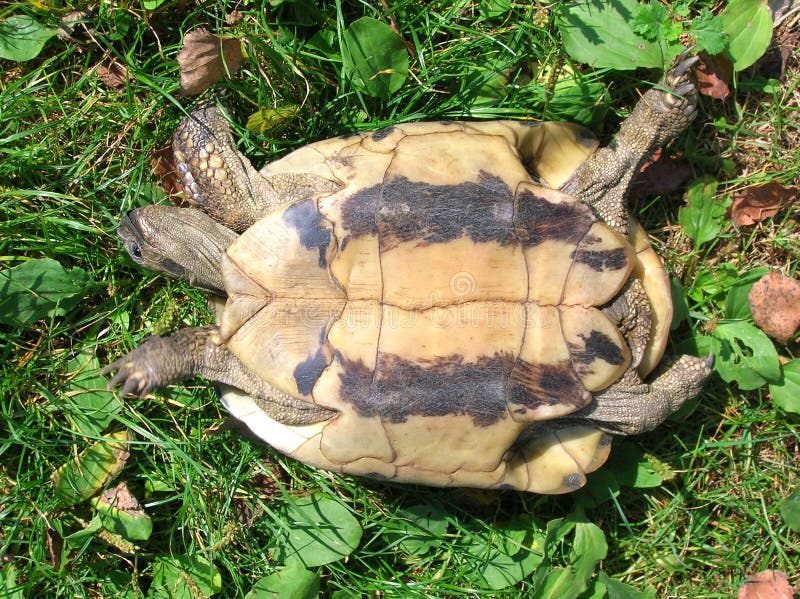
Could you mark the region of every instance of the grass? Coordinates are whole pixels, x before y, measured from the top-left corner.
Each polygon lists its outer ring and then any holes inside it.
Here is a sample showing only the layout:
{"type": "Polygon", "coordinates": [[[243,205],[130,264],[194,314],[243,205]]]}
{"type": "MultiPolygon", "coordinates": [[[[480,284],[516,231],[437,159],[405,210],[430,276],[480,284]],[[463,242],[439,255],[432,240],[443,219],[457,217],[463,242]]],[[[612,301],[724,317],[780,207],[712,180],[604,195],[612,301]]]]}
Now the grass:
{"type": "MultiPolygon", "coordinates": [[[[165,146],[191,100],[179,96],[177,55],[182,33],[201,25],[219,32],[231,7],[219,2],[192,9],[181,3],[163,5],[157,12],[100,5],[72,41],[50,40],[41,56],[24,63],[0,62],[0,268],[12,268],[29,259],[53,258],[66,268],[82,268],[91,280],[77,306],[29,326],[0,325],[0,552],[4,581],[16,576],[18,596],[144,596],[165,556],[203,557],[219,571],[223,596],[242,596],[261,578],[283,565],[268,549],[291,527],[284,510],[297,498],[316,493],[342,501],[364,529],[359,545],[347,559],[319,567],[324,596],[537,596],[548,568],[508,589],[493,591],[475,583],[476,557],[516,521],[541,530],[552,518],[584,516],[603,531],[609,548],[599,569],[641,591],[652,587],[659,597],[730,597],[751,572],[779,568],[800,585],[800,537],[781,520],[779,505],[798,485],[800,446],[797,416],[780,412],[764,387],[747,393],[715,377],[702,394],[691,417],[675,418],[654,432],[615,446],[618,461],[626,451],[645,453],[666,481],[652,488],[620,487],[609,499],[610,465],[592,477],[588,491],[562,497],[433,489],[393,485],[325,473],[284,458],[239,430],[223,426],[226,416],[213,391],[202,384],[172,388],[147,399],[116,402],[112,431],[125,427],[135,435],[122,475],[154,520],[154,534],[129,553],[113,538],[91,535],[69,539],[93,518],[87,501],[65,509],[54,496],[50,475],[98,438],[75,425],[81,379],[100,387],[95,371],[154,332],[210,322],[205,296],[184,284],[138,270],[121,250],[114,232],[122,211],[164,199],[153,159],[165,146]],[[416,556],[403,549],[409,533],[401,524],[415,506],[425,506],[447,523],[444,534],[419,534],[432,545],[416,556]],[[98,77],[98,68],[113,61],[123,65],[128,75],[111,84],[98,77]]],[[[519,3],[495,17],[482,18],[478,4],[399,1],[391,9],[403,37],[416,49],[408,82],[386,102],[363,96],[340,74],[340,65],[301,45],[322,27],[335,28],[336,4],[326,3],[315,16],[305,1],[272,7],[240,6],[244,20],[231,30],[248,38],[248,59],[239,74],[215,87],[239,128],[257,108],[294,107],[295,115],[261,136],[240,129],[242,150],[258,165],[314,140],[398,122],[448,118],[580,118],[606,140],[657,73],[586,73],[566,101],[550,94],[548,70],[566,61],[549,11],[519,3]]],[[[790,184],[800,179],[800,67],[795,58],[782,82],[770,92],[759,91],[749,73],[740,73],[740,86],[725,103],[702,97],[697,120],[675,146],[695,171],[721,180],[716,200],[767,178],[790,184]]],[[[765,265],[795,276],[800,255],[796,208],[757,226],[738,230],[727,221],[715,242],[694,249],[677,223],[679,192],[637,207],[670,271],[680,277],[694,318],[673,334],[675,342],[711,331],[723,312],[728,279],[765,265]],[[711,283],[698,284],[699,273],[708,273],[711,283]]],[[[376,2],[341,6],[344,24],[364,15],[385,18],[385,4],[376,2]]],[[[552,568],[564,568],[578,549],[570,535],[551,545],[552,568]]],[[[53,26],[67,9],[38,9],[36,18],[53,26]]],[[[4,6],[1,16],[32,13],[28,3],[4,6]]],[[[779,350],[792,358],[797,343],[779,350]]]]}

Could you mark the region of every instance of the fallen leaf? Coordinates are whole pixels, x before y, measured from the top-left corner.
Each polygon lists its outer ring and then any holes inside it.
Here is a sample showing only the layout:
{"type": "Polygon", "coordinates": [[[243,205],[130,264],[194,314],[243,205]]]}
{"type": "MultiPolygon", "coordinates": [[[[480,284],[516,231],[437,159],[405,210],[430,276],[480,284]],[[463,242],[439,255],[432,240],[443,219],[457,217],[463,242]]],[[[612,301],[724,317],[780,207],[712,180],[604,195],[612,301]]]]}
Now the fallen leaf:
{"type": "Polygon", "coordinates": [[[774,215],[782,208],[787,207],[796,197],[799,190],[795,187],[786,187],[776,181],[746,188],[734,195],[731,211],[731,216],[735,225],[740,226],[752,225],[762,221],[774,215]]]}
{"type": "Polygon", "coordinates": [[[753,575],[749,576],[739,589],[737,595],[737,599],[793,599],[793,590],[788,580],[787,576],[783,572],[775,570],[766,570],[753,575]]]}
{"type": "Polygon", "coordinates": [[[183,191],[183,184],[175,166],[172,147],[169,145],[157,151],[151,161],[154,171],[155,176],[167,196],[175,203],[180,204],[181,202],[177,200],[177,196],[183,191]]]}
{"type": "Polygon", "coordinates": [[[107,86],[114,89],[124,88],[131,77],[126,67],[117,61],[111,61],[98,64],[95,70],[97,77],[107,86]]]}
{"type": "Polygon", "coordinates": [[[659,148],[642,167],[639,174],[634,182],[631,195],[635,198],[641,198],[667,194],[677,189],[690,178],[692,171],[688,163],[680,159],[676,159],[664,153],[659,148]]]}
{"type": "Polygon", "coordinates": [[[95,31],[91,25],[94,15],[94,10],[82,10],[68,13],[61,18],[57,29],[57,35],[62,41],[83,42],[88,41],[95,31]]]}
{"type": "Polygon", "coordinates": [[[730,94],[730,89],[729,84],[732,78],[733,72],[733,66],[730,60],[721,55],[712,56],[705,52],[701,52],[699,56],[699,60],[693,68],[697,79],[699,92],[710,97],[722,100],[726,99],[730,94]]]}
{"type": "Polygon", "coordinates": [[[106,489],[101,496],[101,500],[107,504],[114,505],[117,509],[131,513],[140,514],[144,513],[138,500],[130,491],[125,482],[121,482],[114,487],[106,489]]]}
{"type": "Polygon", "coordinates": [[[753,285],[748,295],[748,300],[755,324],[771,337],[784,344],[791,338],[800,326],[800,282],[773,271],[763,277],[753,285]]]}
{"type": "Polygon", "coordinates": [[[196,29],[185,36],[182,49],[177,58],[180,67],[181,77],[181,93],[187,95],[197,95],[228,74],[236,72],[243,62],[243,57],[240,40],[236,38],[222,38],[210,33],[204,29],[196,29]]]}

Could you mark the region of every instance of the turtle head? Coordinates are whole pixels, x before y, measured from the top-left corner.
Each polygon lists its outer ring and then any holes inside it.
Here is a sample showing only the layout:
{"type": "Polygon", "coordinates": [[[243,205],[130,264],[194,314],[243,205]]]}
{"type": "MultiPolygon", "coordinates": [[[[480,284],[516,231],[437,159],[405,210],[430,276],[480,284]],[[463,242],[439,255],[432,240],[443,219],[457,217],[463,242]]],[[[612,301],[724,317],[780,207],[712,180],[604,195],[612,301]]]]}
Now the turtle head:
{"type": "Polygon", "coordinates": [[[131,258],[139,265],[186,281],[195,286],[219,295],[225,295],[220,269],[222,255],[226,248],[237,238],[236,234],[198,210],[168,206],[152,205],[130,211],[122,217],[117,233],[131,258]]]}

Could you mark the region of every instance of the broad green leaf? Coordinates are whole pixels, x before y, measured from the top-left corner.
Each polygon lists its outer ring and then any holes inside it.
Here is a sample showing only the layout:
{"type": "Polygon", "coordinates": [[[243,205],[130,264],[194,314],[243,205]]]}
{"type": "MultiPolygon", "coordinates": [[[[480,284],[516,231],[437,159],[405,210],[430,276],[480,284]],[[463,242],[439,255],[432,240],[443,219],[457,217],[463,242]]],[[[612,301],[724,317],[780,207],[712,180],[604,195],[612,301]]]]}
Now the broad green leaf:
{"type": "Polygon", "coordinates": [[[246,595],[245,599],[314,599],[319,596],[320,584],[320,576],[316,573],[305,569],[298,565],[294,565],[280,570],[257,581],[246,595]]]}
{"type": "Polygon", "coordinates": [[[222,585],[222,578],[217,568],[201,556],[180,555],[172,557],[159,557],[154,561],[152,583],[150,588],[149,597],[167,597],[171,599],[195,599],[199,596],[204,597],[210,597],[220,592],[222,585]]]}
{"type": "Polygon", "coordinates": [[[55,495],[64,506],[74,505],[96,494],[112,479],[117,475],[124,465],[129,455],[127,442],[130,438],[126,430],[105,436],[76,456],[70,456],[67,462],[52,474],[55,495]]]}
{"type": "Polygon", "coordinates": [[[85,271],[77,267],[67,271],[55,260],[46,258],[30,260],[12,268],[0,270],[0,323],[16,325],[30,325],[43,318],[64,315],[78,303],[90,286],[90,279],[85,271]]]}
{"type": "Polygon", "coordinates": [[[99,374],[99,362],[93,353],[83,352],[70,361],[68,365],[68,380],[64,393],[69,408],[66,415],[76,428],[86,436],[95,437],[100,435],[108,426],[121,408],[120,403],[113,393],[106,389],[107,380],[99,374]]]}
{"type": "Polygon", "coordinates": [[[314,34],[305,45],[323,56],[331,60],[341,61],[340,49],[336,43],[336,32],[328,29],[323,29],[314,34]]]}
{"type": "Polygon", "coordinates": [[[604,533],[598,526],[592,523],[580,521],[576,523],[575,538],[571,553],[571,559],[576,581],[582,581],[582,587],[581,592],[587,588],[590,580],[593,576],[599,562],[607,556],[608,547],[604,533]]]}
{"type": "Polygon", "coordinates": [[[492,18],[501,16],[509,11],[512,7],[512,0],[481,0],[478,10],[481,16],[485,18],[492,18]]]}
{"type": "Polygon", "coordinates": [[[769,390],[772,395],[775,404],[785,411],[797,414],[800,414],[800,358],[789,361],[781,367],[782,376],[778,382],[769,384],[769,390]]]}
{"type": "Polygon", "coordinates": [[[544,558],[545,536],[535,530],[535,524],[529,519],[519,519],[500,526],[474,533],[465,537],[469,543],[464,549],[465,556],[469,556],[472,577],[475,583],[493,590],[499,590],[515,584],[529,576],[541,563],[544,558]]]}
{"type": "Polygon", "coordinates": [[[151,11],[155,10],[167,0],[142,0],[142,5],[145,10],[151,11]]]}
{"type": "Polygon", "coordinates": [[[436,503],[415,505],[399,511],[394,522],[395,528],[384,535],[391,541],[396,541],[400,549],[408,554],[418,556],[425,554],[431,549],[440,545],[447,528],[447,515],[442,506],[436,503]]]}
{"type": "Polygon", "coordinates": [[[722,224],[727,208],[727,202],[717,202],[714,197],[719,182],[709,178],[703,178],[692,183],[687,192],[687,206],[680,208],[678,218],[679,222],[683,226],[685,234],[693,240],[696,247],[716,238],[722,230],[722,224]]]}
{"type": "Polygon", "coordinates": [[[739,319],[746,320],[752,317],[751,311],[748,299],[748,295],[754,283],[770,272],[770,269],[766,267],[759,267],[749,271],[737,279],[735,284],[729,290],[726,298],[725,307],[725,317],[728,319],[739,319]]]}
{"type": "Polygon", "coordinates": [[[636,0],[615,0],[615,2],[600,2],[596,0],[579,0],[559,3],[557,25],[563,39],[565,50],[574,59],[594,67],[606,67],[623,70],[629,70],[641,67],[662,67],[681,51],[678,45],[669,46],[663,38],[651,41],[635,33],[633,29],[633,18],[639,6],[636,0]]]}
{"type": "Polygon", "coordinates": [[[650,41],[656,41],[662,38],[670,38],[670,16],[666,8],[660,4],[652,0],[648,3],[638,5],[631,21],[632,30],[637,34],[650,41]]]}
{"type": "Polygon", "coordinates": [[[403,85],[408,73],[408,52],[401,38],[387,25],[369,17],[363,17],[350,25],[344,33],[342,41],[343,45],[343,62],[345,77],[363,92],[371,96],[386,100],[403,85]]]}
{"type": "Polygon", "coordinates": [[[691,298],[700,303],[704,303],[707,298],[711,298],[727,292],[731,288],[740,280],[737,267],[729,263],[720,263],[711,268],[703,266],[699,267],[692,283],[692,287],[688,290],[688,294],[691,298]]]}
{"type": "Polygon", "coordinates": [[[56,34],[56,29],[46,27],[30,16],[24,15],[12,15],[0,24],[0,58],[20,62],[30,60],[38,56],[47,41],[56,34]]]}
{"type": "Polygon", "coordinates": [[[592,128],[602,122],[609,110],[609,106],[606,102],[607,86],[599,81],[594,81],[580,75],[569,76],[569,74],[558,79],[555,85],[552,97],[548,99],[543,115],[544,119],[567,120],[578,122],[592,128]]]}
{"type": "Polygon", "coordinates": [[[703,8],[700,14],[689,22],[689,33],[695,38],[697,46],[695,50],[698,53],[703,50],[712,55],[720,54],[724,52],[727,46],[728,41],[727,34],[723,31],[722,20],[719,16],[715,16],[710,12],[708,8],[703,8]]]}
{"type": "Polygon", "coordinates": [[[543,586],[538,589],[535,595],[536,599],[575,599],[582,594],[586,587],[585,581],[580,581],[572,568],[564,568],[557,567],[548,569],[543,586]]]}
{"type": "Polygon", "coordinates": [[[601,571],[598,576],[598,581],[605,586],[608,599],[656,599],[656,590],[649,586],[645,591],[639,591],[626,584],[611,578],[608,575],[601,571]]]}
{"type": "Polygon", "coordinates": [[[660,486],[664,480],[663,469],[659,467],[633,442],[621,439],[615,441],[609,460],[604,468],[612,473],[620,485],[636,488],[650,488],[660,486]]]}
{"type": "Polygon", "coordinates": [[[602,504],[618,496],[620,492],[620,483],[617,478],[615,473],[608,468],[604,467],[588,475],[586,485],[571,495],[576,499],[577,504],[585,508],[592,508],[602,504]]]}
{"type": "Polygon", "coordinates": [[[720,16],[722,29],[729,37],[728,51],[735,70],[740,71],[750,66],[760,58],[768,48],[772,35],[773,23],[765,0],[730,0],[720,16]]]}
{"type": "Polygon", "coordinates": [[[800,486],[798,486],[790,496],[781,501],[780,506],[780,512],[784,521],[790,529],[796,532],[800,532],[800,486]]]}
{"type": "Polygon", "coordinates": [[[287,564],[300,564],[307,568],[314,567],[341,560],[350,554],[359,544],[362,534],[361,526],[348,508],[336,500],[320,494],[297,499],[286,507],[285,520],[288,526],[278,541],[278,548],[272,551],[274,559],[287,564]]]}
{"type": "Polygon", "coordinates": [[[764,333],[748,322],[740,321],[720,323],[712,334],[712,345],[715,358],[714,368],[726,382],[736,381],[741,389],[748,390],[757,388],[768,382],[778,382],[781,372],[777,353],[772,342],[764,333]]]}
{"type": "Polygon", "coordinates": [[[261,109],[251,115],[248,119],[246,126],[247,130],[253,133],[262,134],[275,128],[294,117],[298,114],[299,108],[293,104],[269,109],[261,109]]]}
{"type": "Polygon", "coordinates": [[[673,306],[673,318],[669,329],[673,331],[679,327],[681,323],[689,318],[689,308],[685,292],[679,280],[675,277],[670,277],[670,289],[673,306]]]}
{"type": "Polygon", "coordinates": [[[17,569],[14,563],[6,563],[0,570],[0,597],[7,599],[24,599],[23,586],[17,583],[17,569]]]}

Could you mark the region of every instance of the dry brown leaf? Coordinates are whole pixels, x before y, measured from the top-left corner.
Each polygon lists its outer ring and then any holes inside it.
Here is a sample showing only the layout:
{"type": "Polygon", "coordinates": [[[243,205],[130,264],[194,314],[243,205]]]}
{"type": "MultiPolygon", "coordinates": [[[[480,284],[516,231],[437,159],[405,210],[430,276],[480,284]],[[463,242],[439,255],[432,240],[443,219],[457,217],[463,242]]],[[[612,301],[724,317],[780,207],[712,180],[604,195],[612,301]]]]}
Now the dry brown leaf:
{"type": "Polygon", "coordinates": [[[793,599],[793,590],[788,580],[787,576],[783,572],[775,570],[766,570],[750,576],[749,576],[739,589],[737,595],[737,599],[793,599]]]}
{"type": "Polygon", "coordinates": [[[748,296],[748,300],[755,324],[771,337],[784,344],[791,338],[800,326],[800,282],[785,276],[777,272],[771,272],[763,277],[753,285],[748,296]]]}
{"type": "Polygon", "coordinates": [[[692,170],[686,162],[663,153],[659,148],[644,165],[634,183],[631,194],[635,198],[649,197],[666,194],[676,190],[691,176],[692,170]]]}
{"type": "Polygon", "coordinates": [[[95,72],[98,78],[107,86],[114,89],[124,88],[127,82],[132,79],[126,67],[117,61],[109,61],[111,62],[101,63],[96,67],[95,72]]]}
{"type": "Polygon", "coordinates": [[[735,225],[739,226],[752,225],[774,215],[781,209],[792,203],[796,198],[799,189],[792,187],[786,187],[776,182],[771,182],[760,185],[748,187],[734,195],[731,211],[731,216],[735,225]]]}
{"type": "Polygon", "coordinates": [[[174,163],[173,151],[171,146],[167,146],[155,152],[151,161],[154,171],[154,173],[166,195],[176,204],[182,203],[176,198],[183,190],[183,184],[174,163]]]}
{"type": "Polygon", "coordinates": [[[222,38],[210,33],[204,29],[196,29],[185,36],[183,46],[177,58],[180,67],[181,77],[181,93],[187,95],[195,95],[200,93],[227,74],[236,72],[243,62],[240,40],[236,38],[222,38]]]}
{"type": "Polygon", "coordinates": [[[730,92],[729,84],[732,78],[733,72],[733,67],[731,61],[722,55],[718,55],[712,56],[705,52],[701,52],[699,56],[699,61],[694,67],[694,72],[698,82],[698,89],[700,93],[714,98],[724,100],[729,96],[730,92]]]}
{"type": "Polygon", "coordinates": [[[125,482],[121,482],[114,487],[106,489],[102,495],[102,501],[113,506],[117,509],[131,514],[140,515],[146,514],[142,509],[140,504],[137,499],[130,491],[125,482]]]}

